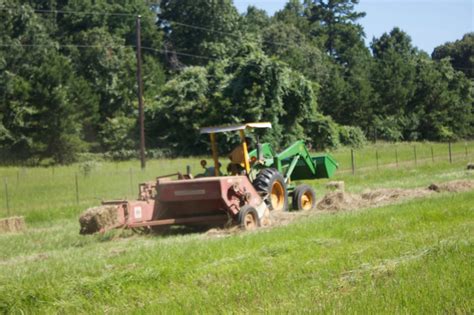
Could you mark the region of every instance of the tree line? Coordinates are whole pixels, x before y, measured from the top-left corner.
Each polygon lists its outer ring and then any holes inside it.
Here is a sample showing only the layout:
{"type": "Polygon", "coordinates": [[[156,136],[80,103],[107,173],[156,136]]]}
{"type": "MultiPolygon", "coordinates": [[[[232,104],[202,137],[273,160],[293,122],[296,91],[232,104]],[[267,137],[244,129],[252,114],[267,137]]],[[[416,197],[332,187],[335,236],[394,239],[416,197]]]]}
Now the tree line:
{"type": "MultiPolygon", "coordinates": [[[[391,29],[365,46],[364,30],[359,21],[366,15],[357,11],[358,0],[291,0],[272,16],[252,5],[241,15],[231,0],[163,0],[156,2],[142,0],[46,1],[0,0],[0,158],[2,162],[55,163],[70,163],[90,153],[100,153],[112,158],[129,158],[137,156],[138,138],[138,104],[136,95],[135,18],[141,14],[143,70],[147,150],[150,156],[202,154],[208,151],[207,138],[198,135],[199,127],[247,121],[270,121],[275,128],[258,136],[263,141],[270,141],[279,149],[298,139],[304,139],[318,150],[342,145],[361,146],[368,139],[383,139],[388,141],[435,140],[440,142],[474,136],[473,104],[474,94],[474,33],[466,33],[462,39],[439,46],[430,55],[414,46],[408,34],[398,28],[391,29]]],[[[236,139],[219,137],[224,150],[236,139]]]]}

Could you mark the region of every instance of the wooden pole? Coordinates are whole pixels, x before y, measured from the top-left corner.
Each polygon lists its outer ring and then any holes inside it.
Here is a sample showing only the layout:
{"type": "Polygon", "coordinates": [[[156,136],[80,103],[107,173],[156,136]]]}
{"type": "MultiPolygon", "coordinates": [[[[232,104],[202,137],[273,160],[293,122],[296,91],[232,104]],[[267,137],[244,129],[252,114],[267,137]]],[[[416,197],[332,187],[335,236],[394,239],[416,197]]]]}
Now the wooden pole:
{"type": "Polygon", "coordinates": [[[399,165],[398,156],[398,151],[396,147],[395,150],[395,155],[396,163],[397,169],[399,165]]]}
{"type": "Polygon", "coordinates": [[[414,156],[415,166],[417,166],[417,157],[416,146],[413,146],[414,152],[414,156]]]}
{"type": "Polygon", "coordinates": [[[145,169],[146,165],[145,148],[144,116],[143,92],[142,71],[141,48],[141,16],[138,14],[136,22],[136,48],[137,70],[137,76],[138,94],[139,116],[140,140],[140,154],[141,168],[145,169]]]}
{"type": "Polygon", "coordinates": [[[79,204],[79,191],[78,180],[78,176],[76,172],[75,175],[75,184],[76,200],[76,204],[79,204]]]}
{"type": "Polygon", "coordinates": [[[130,192],[132,196],[133,194],[133,177],[132,168],[130,168],[129,171],[130,188],[130,192]]]}
{"type": "Polygon", "coordinates": [[[4,180],[5,196],[6,200],[7,216],[10,216],[10,207],[9,198],[8,185],[8,181],[6,177],[5,176],[4,180]]]}
{"type": "Polygon", "coordinates": [[[377,170],[379,170],[379,157],[378,150],[376,150],[376,162],[377,170]]]}
{"type": "Polygon", "coordinates": [[[352,172],[353,176],[355,173],[355,160],[354,151],[355,150],[351,149],[351,158],[352,172]]]}
{"type": "Polygon", "coordinates": [[[448,145],[449,155],[449,162],[452,163],[452,145],[450,140],[448,145]]]}

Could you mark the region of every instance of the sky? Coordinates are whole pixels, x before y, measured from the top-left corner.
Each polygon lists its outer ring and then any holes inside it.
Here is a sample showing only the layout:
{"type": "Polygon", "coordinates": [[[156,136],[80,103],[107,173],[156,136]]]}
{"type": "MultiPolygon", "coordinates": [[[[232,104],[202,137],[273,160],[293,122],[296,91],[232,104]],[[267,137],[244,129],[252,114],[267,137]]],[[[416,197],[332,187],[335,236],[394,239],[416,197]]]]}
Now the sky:
{"type": "MultiPolygon", "coordinates": [[[[474,0],[360,0],[355,11],[366,12],[366,16],[358,21],[363,25],[366,35],[366,42],[368,46],[374,37],[379,37],[385,32],[389,32],[396,25],[411,36],[413,45],[431,54],[434,48],[447,42],[454,41],[461,38],[465,33],[474,31],[474,0]]],[[[275,12],[283,8],[287,0],[234,0],[235,5],[241,13],[245,12],[248,6],[252,5],[265,10],[271,15],[275,12]]]]}

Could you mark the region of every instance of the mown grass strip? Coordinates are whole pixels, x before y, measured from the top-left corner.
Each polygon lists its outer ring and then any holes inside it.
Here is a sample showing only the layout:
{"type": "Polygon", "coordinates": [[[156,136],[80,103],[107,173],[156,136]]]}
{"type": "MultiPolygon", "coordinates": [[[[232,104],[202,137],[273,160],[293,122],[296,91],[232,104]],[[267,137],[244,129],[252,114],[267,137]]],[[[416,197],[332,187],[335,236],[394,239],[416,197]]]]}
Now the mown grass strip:
{"type": "Polygon", "coordinates": [[[398,313],[469,313],[473,306],[474,279],[472,270],[474,223],[473,192],[458,194],[442,194],[435,197],[379,208],[321,216],[299,221],[284,227],[222,238],[213,238],[200,234],[194,234],[164,238],[146,236],[112,239],[113,235],[83,237],[78,235],[71,221],[65,221],[64,226],[21,234],[0,237],[0,246],[6,250],[0,261],[0,310],[8,312],[113,312],[126,313],[135,311],[169,313],[277,312],[398,313]]]}

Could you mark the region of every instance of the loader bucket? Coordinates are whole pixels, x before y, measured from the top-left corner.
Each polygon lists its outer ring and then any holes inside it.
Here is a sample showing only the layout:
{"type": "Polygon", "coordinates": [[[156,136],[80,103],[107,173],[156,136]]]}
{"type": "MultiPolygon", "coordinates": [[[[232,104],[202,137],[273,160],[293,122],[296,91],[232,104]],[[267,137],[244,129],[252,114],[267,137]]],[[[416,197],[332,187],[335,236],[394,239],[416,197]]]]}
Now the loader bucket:
{"type": "Polygon", "coordinates": [[[329,178],[333,176],[338,167],[338,163],[329,155],[323,155],[319,156],[311,157],[316,165],[316,177],[314,178],[329,178]]]}

